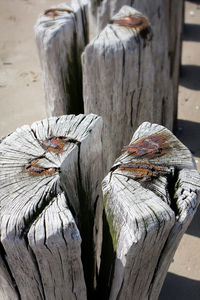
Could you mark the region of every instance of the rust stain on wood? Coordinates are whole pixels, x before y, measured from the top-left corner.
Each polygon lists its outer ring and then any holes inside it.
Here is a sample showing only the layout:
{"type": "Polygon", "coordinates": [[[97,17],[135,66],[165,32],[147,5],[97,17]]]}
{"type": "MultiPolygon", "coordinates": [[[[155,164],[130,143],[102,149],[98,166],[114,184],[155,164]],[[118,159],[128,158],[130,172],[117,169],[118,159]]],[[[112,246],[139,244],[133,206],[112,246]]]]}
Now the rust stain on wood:
{"type": "Polygon", "coordinates": [[[62,136],[57,136],[59,137],[54,136],[47,139],[42,142],[42,147],[46,150],[57,153],[62,153],[64,150],[64,144],[68,142],[75,143],[75,144],[79,144],[80,142],[77,140],[73,138],[62,136]]]}
{"type": "Polygon", "coordinates": [[[142,38],[146,40],[148,35],[151,31],[149,21],[144,16],[130,15],[128,16],[127,16],[117,20],[112,20],[111,23],[116,24],[120,26],[122,26],[136,29],[138,31],[142,38]]]}
{"type": "Polygon", "coordinates": [[[122,151],[128,151],[128,153],[132,154],[136,157],[142,157],[155,158],[161,156],[165,154],[169,151],[169,147],[167,142],[168,136],[169,135],[164,135],[156,134],[144,138],[137,141],[127,146],[123,147],[122,151]]]}
{"type": "Polygon", "coordinates": [[[52,167],[48,168],[43,167],[38,164],[39,160],[37,159],[38,160],[34,160],[29,163],[25,165],[25,170],[28,171],[29,174],[36,176],[44,175],[48,175],[56,173],[56,171],[59,169],[57,168],[52,167]]]}
{"type": "Polygon", "coordinates": [[[150,29],[150,25],[148,21],[144,16],[130,15],[117,20],[112,20],[111,23],[126,27],[137,29],[142,37],[145,39],[146,39],[148,34],[149,34],[151,30],[150,29]]]}
{"type": "Polygon", "coordinates": [[[157,177],[160,175],[164,175],[169,173],[169,172],[168,168],[160,166],[156,166],[147,162],[146,163],[140,162],[128,162],[130,163],[125,163],[120,165],[119,168],[120,170],[129,171],[135,173],[136,178],[139,179],[149,180],[153,178],[157,177]]]}
{"type": "Polygon", "coordinates": [[[52,8],[45,10],[44,15],[50,17],[54,18],[60,15],[59,12],[64,12],[73,13],[73,10],[72,9],[64,8],[52,8]]]}

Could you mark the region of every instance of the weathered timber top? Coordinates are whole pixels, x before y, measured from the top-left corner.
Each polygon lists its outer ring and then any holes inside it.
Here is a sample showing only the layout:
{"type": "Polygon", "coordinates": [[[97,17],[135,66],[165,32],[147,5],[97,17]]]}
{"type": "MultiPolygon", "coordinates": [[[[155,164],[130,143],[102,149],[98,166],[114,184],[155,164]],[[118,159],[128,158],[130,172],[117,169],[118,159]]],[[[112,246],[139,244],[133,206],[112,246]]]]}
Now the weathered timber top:
{"type": "MultiPolygon", "coordinates": [[[[12,290],[22,299],[63,299],[65,295],[69,299],[86,299],[86,289],[92,289],[93,281],[95,276],[94,271],[99,263],[99,238],[97,233],[93,235],[93,228],[100,232],[97,212],[101,218],[99,199],[99,190],[98,185],[101,172],[101,135],[102,121],[100,117],[92,115],[86,115],[54,117],[23,126],[2,140],[0,147],[0,201],[1,205],[0,210],[1,259],[5,270],[3,277],[8,277],[7,282],[11,282],[12,289],[7,285],[7,294],[11,296],[12,290]],[[80,257],[87,251],[91,256],[84,255],[85,259],[80,257]],[[93,149],[90,153],[89,149],[93,149]]],[[[0,295],[3,295],[2,289],[0,289],[0,295]]]]}
{"type": "Polygon", "coordinates": [[[123,153],[115,162],[109,173],[103,181],[104,204],[106,217],[111,235],[113,252],[116,256],[114,261],[110,261],[110,267],[114,272],[109,300],[122,299],[149,299],[154,300],[158,297],[169,266],[179,242],[183,234],[191,221],[200,201],[200,177],[190,152],[169,130],[162,126],[145,122],[136,131],[130,143],[122,149],[123,153]]]}

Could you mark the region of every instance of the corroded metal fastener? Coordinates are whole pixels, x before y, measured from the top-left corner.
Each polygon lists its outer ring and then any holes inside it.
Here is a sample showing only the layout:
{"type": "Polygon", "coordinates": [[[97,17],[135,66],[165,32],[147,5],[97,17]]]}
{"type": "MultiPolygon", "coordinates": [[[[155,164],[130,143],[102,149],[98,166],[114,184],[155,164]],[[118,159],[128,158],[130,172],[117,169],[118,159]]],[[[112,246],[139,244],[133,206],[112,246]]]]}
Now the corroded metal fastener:
{"type": "Polygon", "coordinates": [[[45,10],[44,15],[50,17],[54,18],[55,17],[59,16],[60,15],[59,12],[63,12],[74,13],[74,11],[72,9],[68,8],[52,8],[45,10]]]}
{"type": "Polygon", "coordinates": [[[156,134],[144,138],[137,141],[127,146],[123,147],[122,151],[128,151],[128,153],[132,154],[136,157],[144,157],[153,158],[161,156],[165,154],[169,151],[169,146],[167,142],[168,136],[169,135],[162,135],[156,134]]]}
{"type": "Polygon", "coordinates": [[[137,180],[138,179],[149,180],[153,178],[155,178],[161,175],[165,175],[170,173],[170,171],[167,167],[157,166],[154,165],[147,162],[143,163],[144,162],[128,162],[130,163],[125,163],[120,165],[119,168],[121,170],[133,172],[137,180]]]}
{"type": "Polygon", "coordinates": [[[59,169],[54,167],[48,168],[43,167],[38,164],[39,162],[38,158],[37,160],[34,160],[29,163],[25,165],[25,170],[28,171],[29,174],[36,176],[44,175],[48,175],[56,173],[58,170],[59,169]]]}
{"type": "Polygon", "coordinates": [[[149,24],[146,18],[142,16],[138,16],[130,15],[131,16],[127,16],[121,19],[119,19],[111,20],[111,23],[116,24],[122,26],[134,28],[146,27],[147,23],[149,27],[149,24]]]}
{"type": "Polygon", "coordinates": [[[54,136],[47,139],[42,142],[42,147],[46,150],[57,153],[60,153],[64,151],[64,144],[68,142],[69,143],[79,144],[81,143],[77,140],[73,138],[62,136],[57,136],[59,137],[54,136]]]}
{"type": "Polygon", "coordinates": [[[120,19],[115,19],[110,21],[111,24],[118,24],[116,25],[132,28],[137,29],[142,37],[145,39],[146,39],[148,34],[151,32],[150,25],[148,19],[143,16],[137,15],[128,15],[130,16],[126,16],[120,19]]]}

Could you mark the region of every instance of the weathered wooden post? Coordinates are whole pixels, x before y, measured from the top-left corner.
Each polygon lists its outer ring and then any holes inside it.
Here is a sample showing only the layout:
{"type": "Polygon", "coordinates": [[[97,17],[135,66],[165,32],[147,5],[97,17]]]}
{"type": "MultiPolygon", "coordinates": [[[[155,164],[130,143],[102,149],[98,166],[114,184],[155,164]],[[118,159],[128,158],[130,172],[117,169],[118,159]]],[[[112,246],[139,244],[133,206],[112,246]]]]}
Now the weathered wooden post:
{"type": "MultiPolygon", "coordinates": [[[[148,1],[134,0],[136,1],[124,0],[119,1],[113,0],[109,1],[81,0],[72,0],[70,6],[63,4],[47,10],[44,15],[40,17],[35,27],[36,37],[43,74],[45,88],[47,112],[48,116],[69,113],[78,113],[83,112],[82,85],[82,76],[80,60],[81,54],[89,39],[100,33],[103,28],[108,24],[113,16],[120,10],[123,5],[129,5],[138,10],[150,20],[154,38],[152,40],[152,51],[154,68],[155,72],[152,71],[151,77],[154,78],[154,114],[156,116],[153,122],[161,124],[172,130],[177,116],[177,105],[178,87],[179,69],[181,50],[181,36],[184,0],[169,1],[155,0],[152,4],[148,1]]],[[[149,117],[148,121],[152,121],[149,117]]]]}
{"type": "Polygon", "coordinates": [[[88,42],[87,5],[87,0],[73,0],[70,6],[64,3],[46,10],[39,18],[35,27],[36,40],[42,71],[44,86],[45,90],[46,106],[47,116],[58,116],[64,114],[76,114],[83,113],[82,84],[81,58],[81,53],[88,42]]]}
{"type": "Polygon", "coordinates": [[[0,288],[0,299],[7,293],[7,299],[89,299],[94,289],[97,274],[100,266],[101,234],[102,211],[103,207],[99,189],[101,177],[102,153],[101,136],[102,122],[101,118],[95,115],[68,116],[54,117],[34,123],[30,126],[23,126],[7,137],[0,143],[0,204],[0,228],[1,244],[0,282],[4,283],[0,288]]]}
{"type": "Polygon", "coordinates": [[[89,26],[90,36],[94,36],[100,33],[103,28],[107,25],[112,17],[120,10],[123,5],[128,5],[141,12],[150,20],[154,37],[152,43],[152,50],[154,59],[155,71],[155,84],[154,88],[156,92],[156,96],[155,101],[162,99],[163,105],[165,111],[172,110],[172,106],[175,113],[160,115],[161,119],[159,123],[173,130],[173,125],[176,120],[177,116],[178,83],[179,77],[179,70],[181,54],[182,26],[184,16],[183,12],[184,2],[183,0],[164,0],[166,1],[158,0],[147,1],[145,0],[106,0],[102,1],[90,0],[89,13],[89,26]]]}
{"type": "Polygon", "coordinates": [[[107,223],[104,230],[104,234],[110,235],[110,243],[105,243],[103,247],[104,252],[112,253],[109,258],[101,263],[107,265],[107,274],[108,286],[104,293],[110,293],[109,300],[138,300],[157,300],[169,266],[179,242],[194,214],[200,201],[200,176],[194,165],[191,153],[171,132],[162,126],[145,122],[136,131],[129,145],[123,148],[124,153],[116,160],[110,172],[103,182],[104,204],[107,223]],[[110,280],[109,275],[113,275],[110,280]]]}
{"type": "Polygon", "coordinates": [[[31,126],[23,126],[1,141],[0,148],[0,238],[0,297],[10,300],[17,299],[81,299],[98,299],[113,300],[120,299],[133,300],[157,299],[169,266],[179,242],[194,214],[200,201],[200,177],[194,165],[191,153],[171,132],[162,126],[145,122],[138,128],[129,145],[123,148],[124,153],[117,159],[103,182],[104,204],[104,212],[102,217],[103,205],[99,189],[99,181],[102,175],[102,148],[101,139],[102,119],[95,115],[68,116],[54,117],[35,123],[31,126]]]}
{"type": "Polygon", "coordinates": [[[169,31],[176,19],[175,14],[171,13],[172,0],[166,1],[156,0],[152,6],[148,1],[135,0],[134,4],[142,13],[122,4],[133,4],[132,1],[90,1],[90,28],[94,21],[97,27],[104,30],[84,48],[88,42],[88,5],[86,0],[73,0],[71,6],[63,4],[45,11],[36,24],[36,37],[43,73],[48,114],[78,113],[83,111],[83,99],[86,113],[95,112],[103,117],[104,124],[102,137],[102,119],[96,115],[71,115],[51,118],[20,128],[0,141],[0,298],[11,300],[16,299],[62,299],[157,300],[170,263],[180,240],[195,212],[200,200],[200,177],[195,167],[191,153],[169,130],[162,126],[145,122],[137,130],[128,146],[123,147],[124,153],[114,162],[124,144],[128,144],[134,130],[142,121],[158,122],[172,129],[175,114],[174,95],[172,90],[177,86],[178,50],[175,50],[175,38],[169,31]],[[104,210],[99,185],[103,175],[113,166],[103,182],[104,210]],[[173,36],[170,55],[167,50],[169,46],[173,36]],[[82,68],[83,66],[83,98],[82,96],[82,68]],[[82,67],[80,57],[85,48],[82,58],[82,67]],[[152,24],[148,20],[143,14],[148,16],[152,24]]]}
{"type": "Polygon", "coordinates": [[[89,44],[86,48],[82,56],[83,76],[83,92],[85,113],[93,112],[102,116],[104,124],[103,133],[103,155],[104,171],[106,174],[119,154],[123,145],[129,142],[135,129],[143,122],[147,120],[160,123],[160,116],[165,113],[162,106],[162,99],[155,104],[155,98],[154,74],[155,72],[152,53],[152,34],[149,22],[142,14],[130,7],[124,6],[112,19],[110,24],[93,40],[89,44]]]}

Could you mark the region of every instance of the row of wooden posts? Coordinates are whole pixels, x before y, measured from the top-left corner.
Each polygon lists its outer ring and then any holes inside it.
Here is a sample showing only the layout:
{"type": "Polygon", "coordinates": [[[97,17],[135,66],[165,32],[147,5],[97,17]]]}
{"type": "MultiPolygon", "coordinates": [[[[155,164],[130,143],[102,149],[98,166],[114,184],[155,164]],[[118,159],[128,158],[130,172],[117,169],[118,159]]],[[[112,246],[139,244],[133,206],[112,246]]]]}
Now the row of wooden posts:
{"type": "Polygon", "coordinates": [[[45,90],[47,119],[23,126],[0,141],[0,218],[0,298],[7,300],[15,299],[82,300],[88,299],[131,300],[158,299],[167,271],[182,235],[191,221],[200,200],[200,177],[190,152],[172,133],[177,113],[177,101],[178,79],[181,50],[181,38],[183,15],[183,0],[129,1],[106,0],[102,1],[72,0],[70,5],[62,4],[46,10],[39,18],[35,26],[35,31],[45,90]]]}

